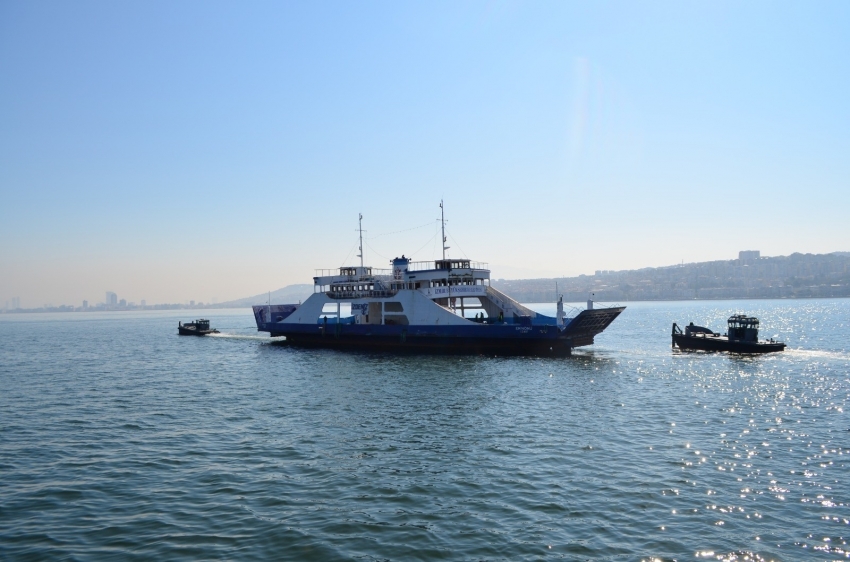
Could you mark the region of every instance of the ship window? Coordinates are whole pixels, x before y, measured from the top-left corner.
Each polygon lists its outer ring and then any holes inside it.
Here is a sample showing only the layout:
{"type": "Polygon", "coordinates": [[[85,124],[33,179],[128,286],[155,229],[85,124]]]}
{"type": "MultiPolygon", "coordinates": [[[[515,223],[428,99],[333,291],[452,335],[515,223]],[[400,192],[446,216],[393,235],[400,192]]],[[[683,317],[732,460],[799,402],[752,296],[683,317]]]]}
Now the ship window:
{"type": "Polygon", "coordinates": [[[385,325],[409,325],[409,321],[407,316],[402,314],[385,314],[385,325]]]}
{"type": "MultiPolygon", "coordinates": [[[[334,303],[327,303],[323,305],[322,311],[320,316],[337,317],[337,303],[333,302],[334,303]]],[[[351,302],[340,302],[339,305],[340,317],[344,318],[351,315],[351,302]]]]}
{"type": "Polygon", "coordinates": [[[396,301],[389,301],[385,303],[384,308],[385,312],[403,312],[403,308],[401,303],[396,301]]]}

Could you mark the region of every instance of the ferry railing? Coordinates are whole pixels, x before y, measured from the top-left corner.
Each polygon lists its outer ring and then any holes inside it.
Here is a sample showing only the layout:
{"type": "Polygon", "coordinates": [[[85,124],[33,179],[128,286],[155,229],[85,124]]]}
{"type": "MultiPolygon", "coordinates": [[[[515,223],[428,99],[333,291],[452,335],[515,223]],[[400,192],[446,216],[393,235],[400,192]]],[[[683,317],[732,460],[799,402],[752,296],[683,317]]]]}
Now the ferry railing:
{"type": "MultiPolygon", "coordinates": [[[[407,271],[411,272],[433,270],[437,270],[436,263],[433,261],[426,261],[410,262],[407,267],[407,271]]],[[[485,262],[474,262],[470,261],[470,269],[478,269],[489,270],[489,264],[485,262]]]]}
{"type": "Polygon", "coordinates": [[[339,268],[334,269],[316,269],[314,277],[324,277],[339,276],[339,268]]]}
{"type": "MultiPolygon", "coordinates": [[[[329,277],[333,276],[336,277],[341,276],[340,272],[340,268],[335,268],[331,269],[315,269],[315,276],[320,277],[329,277]]],[[[371,268],[372,274],[371,276],[388,275],[392,275],[392,269],[388,268],[371,268]]],[[[356,277],[356,275],[344,275],[347,277],[356,277]]]]}
{"type": "Polygon", "coordinates": [[[373,267],[371,275],[342,275],[339,273],[339,269],[316,269],[314,279],[321,278],[333,278],[342,282],[361,282],[370,281],[374,279],[390,279],[392,276],[392,270],[388,269],[374,269],[373,267]]]}
{"type": "MultiPolygon", "coordinates": [[[[340,268],[334,269],[314,269],[315,273],[314,277],[327,277],[344,278],[351,281],[358,280],[362,280],[373,277],[392,276],[394,269],[379,268],[372,268],[372,276],[346,275],[340,274],[340,268]]],[[[408,262],[407,269],[408,272],[428,271],[448,271],[450,270],[437,269],[435,261],[420,261],[416,262],[408,262]]],[[[450,271],[454,271],[459,269],[464,270],[484,270],[489,271],[489,264],[486,262],[476,262],[470,261],[470,268],[455,268],[450,271]]]]}
{"type": "MultiPolygon", "coordinates": [[[[618,308],[622,305],[618,303],[605,303],[598,301],[593,301],[593,305],[594,309],[599,309],[618,308]]],[[[582,310],[577,308],[576,308],[578,310],[582,310]]]]}
{"type": "Polygon", "coordinates": [[[350,299],[373,298],[389,298],[394,296],[399,292],[394,290],[370,290],[368,291],[330,291],[326,293],[329,298],[336,299],[350,299]]]}
{"type": "Polygon", "coordinates": [[[536,313],[497,289],[488,285],[486,291],[486,295],[503,310],[520,316],[527,315],[534,316],[536,313]]]}

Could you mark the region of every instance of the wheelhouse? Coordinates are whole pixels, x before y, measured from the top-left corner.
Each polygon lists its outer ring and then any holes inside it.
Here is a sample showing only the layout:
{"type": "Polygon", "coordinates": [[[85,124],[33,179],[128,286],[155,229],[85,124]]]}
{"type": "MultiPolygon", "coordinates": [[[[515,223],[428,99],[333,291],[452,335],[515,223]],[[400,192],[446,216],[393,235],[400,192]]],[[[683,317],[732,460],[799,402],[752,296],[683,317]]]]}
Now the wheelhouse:
{"type": "Polygon", "coordinates": [[[759,319],[739,314],[731,316],[728,320],[728,338],[747,341],[757,341],[758,337],[759,319]]]}

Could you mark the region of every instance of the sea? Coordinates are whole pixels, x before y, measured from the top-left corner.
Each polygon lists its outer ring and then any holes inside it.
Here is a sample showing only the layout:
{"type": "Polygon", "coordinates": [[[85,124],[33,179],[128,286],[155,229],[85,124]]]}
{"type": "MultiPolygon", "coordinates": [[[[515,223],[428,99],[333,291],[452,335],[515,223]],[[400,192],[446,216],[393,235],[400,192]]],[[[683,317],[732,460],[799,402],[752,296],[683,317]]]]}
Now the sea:
{"type": "MultiPolygon", "coordinates": [[[[250,309],[202,310],[221,334],[202,338],[177,336],[177,321],[191,321],[200,311],[158,311],[0,315],[0,560],[722,560],[844,560],[850,557],[850,299],[657,302],[626,303],[627,309],[594,343],[565,358],[415,355],[299,349],[257,333],[250,309]],[[741,312],[761,318],[761,336],[787,342],[783,353],[754,357],[671,350],[671,324],[692,322],[723,331],[728,315],[741,312]]],[[[541,304],[535,309],[553,314],[554,304],[541,304]]]]}

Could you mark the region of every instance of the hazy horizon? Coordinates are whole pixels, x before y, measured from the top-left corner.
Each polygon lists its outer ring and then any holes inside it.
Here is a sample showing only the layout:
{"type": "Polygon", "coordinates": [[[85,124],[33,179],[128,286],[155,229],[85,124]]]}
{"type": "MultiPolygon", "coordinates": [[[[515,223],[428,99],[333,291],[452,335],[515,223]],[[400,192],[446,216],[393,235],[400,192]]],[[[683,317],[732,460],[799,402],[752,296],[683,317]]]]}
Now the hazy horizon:
{"type": "Polygon", "coordinates": [[[315,269],[357,264],[357,213],[367,231],[366,262],[380,268],[398,254],[425,261],[439,256],[439,201],[445,199],[451,255],[490,263],[493,278],[553,277],[736,258],[740,250],[760,250],[764,256],[847,251],[850,165],[850,35],[850,4],[845,2],[793,3],[495,3],[204,3],[8,2],[0,5],[0,242],[0,305],[16,296],[25,307],[103,302],[106,290],[132,302],[228,301],[311,281],[315,269]]]}

